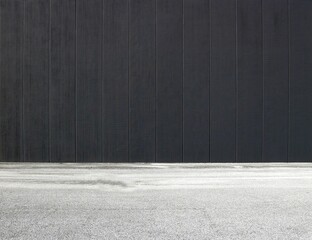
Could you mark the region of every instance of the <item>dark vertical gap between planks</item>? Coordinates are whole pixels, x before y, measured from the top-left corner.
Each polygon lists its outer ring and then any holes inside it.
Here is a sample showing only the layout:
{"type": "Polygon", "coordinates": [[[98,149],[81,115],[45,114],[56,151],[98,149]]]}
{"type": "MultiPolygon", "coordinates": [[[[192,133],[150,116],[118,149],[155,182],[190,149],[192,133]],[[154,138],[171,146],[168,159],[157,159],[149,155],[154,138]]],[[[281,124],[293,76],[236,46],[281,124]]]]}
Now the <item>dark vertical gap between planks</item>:
{"type": "Polygon", "coordinates": [[[128,0],[128,10],[127,8],[128,14],[128,162],[131,162],[130,158],[131,150],[131,140],[130,136],[131,132],[131,97],[130,99],[131,93],[131,78],[130,74],[131,70],[130,65],[131,60],[130,58],[131,54],[130,39],[131,30],[130,32],[131,13],[130,9],[131,5],[131,1],[133,0],[128,0]]]}
{"type": "Polygon", "coordinates": [[[78,52],[77,45],[77,1],[79,0],[75,0],[75,162],[77,162],[77,153],[78,129],[78,111],[77,98],[78,90],[77,73],[77,50],[78,52]]]}
{"type": "Polygon", "coordinates": [[[185,32],[184,26],[185,22],[184,7],[185,0],[182,0],[182,22],[183,20],[182,27],[182,164],[184,161],[184,125],[184,72],[185,58],[184,54],[185,50],[184,37],[185,32]]]}
{"type": "Polygon", "coordinates": [[[212,0],[208,0],[209,2],[209,72],[208,91],[208,107],[209,111],[208,116],[209,121],[208,122],[208,130],[209,134],[208,141],[208,162],[211,162],[211,61],[212,57],[211,55],[212,39],[211,22],[212,18],[211,17],[212,13],[211,8],[212,4],[212,0]]]}
{"type": "Polygon", "coordinates": [[[290,85],[290,64],[291,60],[290,59],[291,55],[290,53],[291,39],[290,35],[291,36],[290,28],[291,22],[290,15],[291,17],[290,1],[292,0],[287,0],[288,14],[288,23],[287,21],[288,27],[288,114],[287,125],[288,123],[287,130],[287,162],[289,162],[289,158],[290,140],[290,85]]]}
{"type": "Polygon", "coordinates": [[[238,124],[238,78],[239,80],[238,71],[238,1],[240,0],[235,0],[235,42],[235,162],[238,162],[238,136],[237,132],[238,127],[237,122],[238,124]]]}
{"type": "Polygon", "coordinates": [[[155,120],[154,118],[155,124],[155,155],[154,162],[157,162],[157,126],[157,106],[158,108],[157,101],[157,93],[158,95],[157,88],[157,69],[158,71],[157,64],[157,20],[158,22],[157,13],[157,0],[153,0],[155,1],[155,41],[154,39],[155,43],[154,49],[155,51],[155,101],[155,115],[154,113],[155,120]]]}
{"type": "Polygon", "coordinates": [[[50,121],[51,115],[50,110],[51,108],[50,103],[51,105],[50,95],[51,69],[51,5],[52,7],[51,1],[53,0],[49,0],[49,38],[48,42],[49,46],[49,50],[48,59],[49,57],[48,64],[49,71],[48,74],[48,162],[51,162],[51,130],[50,121]]]}
{"type": "Polygon", "coordinates": [[[128,64],[128,69],[127,73],[128,83],[128,87],[127,91],[128,95],[128,116],[127,122],[128,120],[127,139],[127,162],[130,162],[130,1],[132,0],[128,0],[127,3],[128,4],[127,9],[127,26],[128,30],[127,34],[128,48],[128,58],[127,56],[128,64]]]}
{"type": "Polygon", "coordinates": [[[264,88],[264,26],[263,19],[264,21],[263,10],[263,0],[261,0],[261,30],[262,48],[262,134],[261,151],[261,162],[263,162],[264,146],[264,127],[265,123],[264,110],[265,112],[264,105],[264,93],[265,95],[264,88]]]}
{"type": "Polygon", "coordinates": [[[104,157],[104,138],[105,134],[104,127],[104,102],[104,97],[103,93],[104,85],[104,62],[104,58],[105,54],[104,49],[105,29],[105,3],[104,5],[105,0],[102,0],[102,34],[101,53],[101,57],[102,55],[101,62],[102,66],[101,75],[101,162],[105,162],[104,157]]]}
{"type": "Polygon", "coordinates": [[[22,56],[22,61],[21,80],[21,94],[22,98],[21,105],[21,142],[20,140],[21,148],[21,157],[20,161],[24,162],[25,160],[25,155],[24,157],[25,151],[25,142],[24,137],[25,133],[24,124],[24,71],[25,51],[25,35],[26,31],[25,26],[26,0],[24,0],[22,1],[23,5],[23,10],[22,27],[22,42],[21,46],[22,56]]]}

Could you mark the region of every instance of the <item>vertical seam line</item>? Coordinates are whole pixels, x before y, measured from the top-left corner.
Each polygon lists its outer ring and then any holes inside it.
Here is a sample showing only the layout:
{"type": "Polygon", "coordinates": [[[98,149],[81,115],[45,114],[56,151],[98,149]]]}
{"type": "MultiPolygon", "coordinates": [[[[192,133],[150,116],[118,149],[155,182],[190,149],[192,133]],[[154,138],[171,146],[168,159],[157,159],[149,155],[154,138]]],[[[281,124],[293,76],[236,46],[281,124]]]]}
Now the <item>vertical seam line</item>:
{"type": "Polygon", "coordinates": [[[49,54],[48,66],[49,70],[48,75],[48,161],[51,162],[51,119],[50,121],[51,113],[51,101],[50,97],[51,93],[50,94],[51,88],[50,90],[51,86],[51,52],[52,30],[52,18],[51,14],[52,10],[52,5],[51,1],[53,0],[49,0],[49,38],[49,51],[48,56],[49,54]]]}
{"type": "Polygon", "coordinates": [[[211,10],[212,0],[209,0],[209,72],[208,89],[208,97],[209,119],[209,140],[208,153],[209,151],[208,158],[208,162],[211,162],[211,58],[212,60],[211,55],[212,40],[211,33],[212,35],[211,26],[212,28],[211,19],[211,10]]]}
{"type": "Polygon", "coordinates": [[[263,4],[263,0],[261,0],[261,21],[262,39],[262,138],[261,155],[261,160],[263,163],[264,159],[264,141],[265,129],[264,131],[265,123],[265,116],[264,103],[265,99],[264,95],[265,93],[265,89],[264,84],[265,86],[264,79],[264,25],[263,4]]]}
{"type": "Polygon", "coordinates": [[[130,128],[131,124],[131,111],[130,86],[131,82],[129,81],[131,80],[130,77],[130,8],[131,0],[128,0],[128,10],[127,8],[128,14],[128,144],[128,162],[132,161],[130,156],[131,152],[130,146],[131,148],[130,139],[131,141],[130,136],[131,132],[130,128]]]}
{"type": "Polygon", "coordinates": [[[155,157],[154,162],[157,162],[157,104],[158,106],[157,101],[157,66],[157,19],[157,0],[155,0],[155,114],[155,134],[155,157]]]}
{"type": "Polygon", "coordinates": [[[22,45],[21,49],[22,53],[22,59],[21,80],[22,84],[21,91],[22,98],[21,115],[21,150],[20,148],[21,152],[20,157],[22,162],[25,162],[25,138],[24,119],[24,110],[25,106],[24,105],[24,84],[25,74],[24,70],[25,60],[25,44],[26,24],[25,25],[26,18],[26,0],[24,0],[23,3],[23,15],[22,38],[22,45]]]}
{"type": "Polygon", "coordinates": [[[184,0],[182,0],[182,164],[184,161],[184,75],[185,57],[185,40],[184,36],[185,32],[185,16],[184,0]]]}
{"type": "Polygon", "coordinates": [[[236,0],[235,18],[235,162],[238,162],[238,0],[236,0]]]}
{"type": "Polygon", "coordinates": [[[100,126],[101,130],[100,135],[100,162],[104,162],[104,136],[103,117],[103,98],[104,72],[104,16],[104,0],[102,0],[102,24],[101,28],[102,32],[101,37],[101,68],[100,95],[100,102],[101,100],[100,107],[100,120],[101,118],[100,126]]]}
{"type": "Polygon", "coordinates": [[[290,73],[291,75],[290,64],[291,46],[291,20],[290,1],[292,0],[288,0],[287,4],[288,6],[288,109],[287,132],[287,162],[289,162],[290,156],[290,111],[291,113],[290,106],[290,73]]]}
{"type": "Polygon", "coordinates": [[[75,162],[77,162],[77,144],[78,130],[77,132],[78,126],[78,113],[77,98],[78,90],[77,73],[77,1],[79,0],[75,0],[75,162]]]}

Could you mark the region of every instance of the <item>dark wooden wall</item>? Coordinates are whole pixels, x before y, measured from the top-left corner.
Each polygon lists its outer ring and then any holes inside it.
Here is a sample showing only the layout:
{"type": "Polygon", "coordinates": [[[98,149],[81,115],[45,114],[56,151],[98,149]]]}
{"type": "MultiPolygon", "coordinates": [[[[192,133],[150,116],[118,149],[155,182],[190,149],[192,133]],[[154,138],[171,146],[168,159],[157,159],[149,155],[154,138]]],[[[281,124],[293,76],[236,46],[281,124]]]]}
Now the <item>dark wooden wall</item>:
{"type": "Polygon", "coordinates": [[[312,161],[312,0],[0,0],[0,161],[77,162],[247,162],[312,161]]]}

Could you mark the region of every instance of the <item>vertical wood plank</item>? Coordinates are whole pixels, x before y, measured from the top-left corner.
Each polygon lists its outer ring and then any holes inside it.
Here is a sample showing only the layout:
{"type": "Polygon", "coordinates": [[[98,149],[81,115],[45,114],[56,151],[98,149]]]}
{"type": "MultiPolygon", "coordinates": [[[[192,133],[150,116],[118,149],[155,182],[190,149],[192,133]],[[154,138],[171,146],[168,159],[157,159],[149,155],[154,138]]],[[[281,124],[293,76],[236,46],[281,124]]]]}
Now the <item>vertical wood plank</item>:
{"type": "Polygon", "coordinates": [[[77,0],[77,17],[77,75],[77,162],[101,162],[102,137],[101,128],[102,123],[101,118],[102,72],[102,53],[103,21],[103,0],[77,0]]]}
{"type": "Polygon", "coordinates": [[[183,69],[183,2],[180,0],[157,0],[156,33],[156,77],[156,128],[156,162],[182,162],[182,111],[183,69]]]}
{"type": "Polygon", "coordinates": [[[236,88],[236,1],[230,0],[211,0],[211,62],[210,95],[210,158],[211,162],[235,162],[236,146],[236,88]]]}
{"type": "Polygon", "coordinates": [[[128,81],[128,60],[129,56],[128,43],[128,17],[129,0],[104,0],[104,25],[103,60],[103,144],[103,160],[106,162],[128,162],[128,132],[129,100],[128,90],[129,86],[128,81]]]}
{"type": "Polygon", "coordinates": [[[51,161],[56,162],[75,162],[76,128],[76,31],[75,0],[51,0],[51,60],[50,93],[50,129],[51,133],[50,137],[51,155],[51,161]]]}
{"type": "Polygon", "coordinates": [[[129,138],[130,142],[129,157],[131,162],[155,162],[155,20],[156,22],[155,13],[155,0],[130,0],[130,34],[129,42],[130,60],[129,64],[130,98],[130,133],[129,138]]]}
{"type": "Polygon", "coordinates": [[[22,161],[22,153],[21,149],[22,145],[22,135],[21,137],[22,127],[22,64],[23,54],[22,47],[23,43],[24,5],[22,0],[2,0],[0,3],[0,161],[22,161]]]}
{"type": "Polygon", "coordinates": [[[287,161],[288,122],[288,1],[282,0],[263,0],[263,53],[264,87],[263,92],[264,100],[263,151],[263,161],[274,162],[283,161],[283,162],[287,161]]]}
{"type": "Polygon", "coordinates": [[[295,162],[312,162],[312,89],[312,49],[311,45],[312,41],[312,1],[308,0],[290,0],[290,130],[289,153],[289,160],[295,162]]]}
{"type": "Polygon", "coordinates": [[[184,0],[184,82],[183,87],[184,91],[183,104],[183,132],[184,130],[183,157],[185,162],[209,162],[209,128],[210,122],[209,95],[210,69],[210,15],[209,0],[184,0]]]}
{"type": "Polygon", "coordinates": [[[49,161],[49,97],[49,42],[50,10],[50,5],[48,0],[25,0],[25,29],[24,52],[24,67],[23,88],[24,102],[23,106],[24,146],[24,160],[32,162],[45,162],[49,161]]]}
{"type": "Polygon", "coordinates": [[[238,0],[237,13],[237,20],[238,60],[238,81],[237,90],[238,90],[237,103],[237,162],[259,162],[262,158],[262,145],[263,93],[263,81],[262,72],[263,68],[262,63],[262,25],[261,8],[262,10],[261,0],[256,0],[252,1],[246,0],[238,0]]]}

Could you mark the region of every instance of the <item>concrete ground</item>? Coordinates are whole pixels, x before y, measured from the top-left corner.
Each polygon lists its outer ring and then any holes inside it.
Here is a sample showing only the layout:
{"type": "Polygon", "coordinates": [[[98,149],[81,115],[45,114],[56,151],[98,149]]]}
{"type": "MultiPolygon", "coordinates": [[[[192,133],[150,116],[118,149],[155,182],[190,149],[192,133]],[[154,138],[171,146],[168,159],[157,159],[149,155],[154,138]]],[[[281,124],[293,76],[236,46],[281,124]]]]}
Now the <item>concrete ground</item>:
{"type": "Polygon", "coordinates": [[[0,164],[0,239],[76,239],[143,239],[251,239],[312,239],[312,164],[158,164],[28,164],[0,164]]]}

